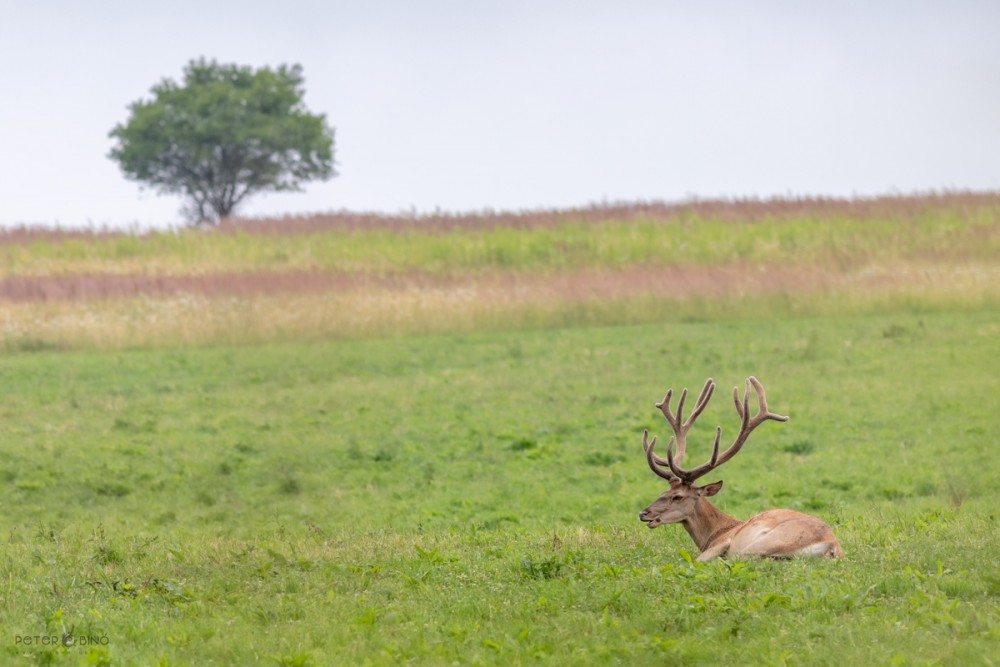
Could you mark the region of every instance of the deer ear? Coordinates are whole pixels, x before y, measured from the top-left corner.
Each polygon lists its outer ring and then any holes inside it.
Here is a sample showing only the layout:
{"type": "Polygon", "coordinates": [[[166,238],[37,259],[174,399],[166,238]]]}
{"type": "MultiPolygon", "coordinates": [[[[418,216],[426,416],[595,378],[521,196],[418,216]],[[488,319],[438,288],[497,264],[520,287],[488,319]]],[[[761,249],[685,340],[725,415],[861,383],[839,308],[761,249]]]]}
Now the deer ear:
{"type": "Polygon", "coordinates": [[[720,481],[703,486],[698,488],[698,492],[700,496],[713,496],[717,494],[721,489],[723,485],[723,481],[720,481]]]}

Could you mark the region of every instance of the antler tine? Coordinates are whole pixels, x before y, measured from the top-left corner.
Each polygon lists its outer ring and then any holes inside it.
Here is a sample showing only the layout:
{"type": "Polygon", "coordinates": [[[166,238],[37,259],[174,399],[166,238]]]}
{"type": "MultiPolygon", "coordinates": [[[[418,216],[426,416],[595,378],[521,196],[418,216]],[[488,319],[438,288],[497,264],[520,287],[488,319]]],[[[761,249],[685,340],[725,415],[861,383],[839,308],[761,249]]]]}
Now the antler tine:
{"type": "MultiPolygon", "coordinates": [[[[653,453],[653,459],[658,466],[664,467],[668,466],[668,460],[653,453]]],[[[668,442],[668,450],[674,447],[675,440],[672,436],[668,442]]],[[[654,444],[655,442],[655,436],[654,438],[654,444]]]]}
{"type": "Polygon", "coordinates": [[[656,407],[662,410],[664,405],[668,405],[673,393],[673,389],[668,389],[663,399],[659,402],[655,404],[655,408],[656,407]]]}
{"type": "Polygon", "coordinates": [[[715,438],[713,448],[713,453],[709,463],[713,467],[718,464],[716,463],[719,455],[719,449],[721,438],[721,426],[717,426],[715,438]]]}
{"type": "MultiPolygon", "coordinates": [[[[648,440],[648,430],[644,430],[643,435],[643,447],[646,454],[648,464],[653,472],[662,478],[672,483],[679,482],[680,478],[671,472],[663,469],[658,466],[662,465],[667,465],[667,462],[654,454],[653,450],[656,443],[655,435],[651,441],[648,440]]],[[[668,446],[668,458],[672,447],[672,441],[670,446],[668,446]]]]}
{"type": "MultiPolygon", "coordinates": [[[[737,411],[741,418],[741,427],[734,442],[729,446],[714,465],[706,470],[704,474],[713,468],[720,466],[735,456],[746,442],[752,431],[765,421],[772,420],[783,422],[788,421],[789,417],[772,413],[767,407],[765,394],[762,385],[753,375],[746,379],[742,404],[737,400],[737,411]],[[751,389],[757,393],[758,401],[758,413],[751,418],[749,404],[751,389]]],[[[734,397],[736,397],[738,390],[734,387],[734,397]]]]}
{"type": "Polygon", "coordinates": [[[645,453],[653,458],[654,462],[663,466],[667,465],[666,460],[655,454],[651,454],[651,450],[655,446],[656,440],[656,436],[654,436],[651,443],[648,439],[648,429],[644,429],[643,436],[643,448],[645,453]]]}
{"type": "Polygon", "coordinates": [[[741,425],[741,429],[747,425],[750,419],[749,400],[751,389],[752,388],[748,377],[745,381],[743,397],[741,407],[742,414],[741,425]]]}
{"type": "Polygon", "coordinates": [[[788,421],[789,417],[770,412],[767,407],[764,389],[760,382],[754,376],[750,376],[747,381],[752,384],[758,396],[759,409],[758,418],[762,413],[766,417],[760,421],[767,419],[783,422],[788,421]]]}
{"type": "Polygon", "coordinates": [[[672,412],[670,406],[670,402],[673,395],[673,389],[668,389],[663,400],[654,405],[662,411],[664,417],[675,431],[679,428],[680,422],[680,416],[687,393],[687,388],[682,390],[679,401],[678,411],[676,417],[672,412]]]}
{"type": "Polygon", "coordinates": [[[685,423],[685,426],[689,429],[694,422],[705,408],[712,396],[716,385],[713,379],[709,378],[706,382],[697,401],[693,412],[685,423]]]}

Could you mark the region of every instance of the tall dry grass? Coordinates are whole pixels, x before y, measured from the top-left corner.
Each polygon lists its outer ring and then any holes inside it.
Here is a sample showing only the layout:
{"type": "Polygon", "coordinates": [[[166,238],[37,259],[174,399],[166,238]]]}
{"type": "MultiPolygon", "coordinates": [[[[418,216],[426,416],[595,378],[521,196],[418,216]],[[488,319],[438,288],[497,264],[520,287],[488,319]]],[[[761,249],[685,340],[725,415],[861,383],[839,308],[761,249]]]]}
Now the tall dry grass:
{"type": "Polygon", "coordinates": [[[794,272],[721,270],[683,279],[670,273],[639,280],[636,272],[581,273],[550,278],[510,280],[498,279],[440,286],[370,287],[315,293],[221,295],[183,294],[157,298],[0,302],[0,342],[9,351],[72,348],[112,348],[228,344],[251,344],[289,340],[309,340],[588,325],[825,315],[899,310],[960,310],[1000,307],[1000,265],[900,265],[870,266],[850,274],[815,273],[798,276],[794,272]]]}

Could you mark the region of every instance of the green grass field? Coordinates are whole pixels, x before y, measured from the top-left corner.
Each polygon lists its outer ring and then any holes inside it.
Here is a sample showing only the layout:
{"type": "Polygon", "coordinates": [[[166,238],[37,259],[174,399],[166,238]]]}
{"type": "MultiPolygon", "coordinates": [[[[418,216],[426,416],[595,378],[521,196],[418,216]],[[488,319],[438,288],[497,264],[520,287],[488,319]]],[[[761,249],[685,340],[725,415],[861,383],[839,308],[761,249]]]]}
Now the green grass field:
{"type": "MultiPolygon", "coordinates": [[[[166,337],[103,347],[89,339],[9,339],[0,363],[0,439],[4,542],[0,558],[0,663],[30,665],[295,665],[650,664],[853,665],[996,664],[1000,649],[1000,462],[996,447],[997,397],[1000,393],[1000,318],[994,286],[971,291],[961,282],[869,298],[848,286],[828,292],[682,300],[648,296],[599,306],[550,303],[546,311],[511,309],[462,325],[448,316],[438,326],[266,336],[186,340],[166,337]],[[732,437],[738,424],[726,391],[752,373],[764,382],[772,410],[792,416],[788,424],[766,423],[717,475],[727,483],[716,504],[741,519],[774,506],[800,509],[829,521],[847,553],[840,561],[691,561],[698,551],[679,525],[649,531],[635,516],[664,488],[647,467],[639,444],[644,427],[663,437],[667,427],[654,406],[668,387],[697,389],[711,375],[721,388],[689,438],[689,462],[707,458],[715,424],[732,437]]],[[[937,260],[997,267],[997,256],[951,245],[937,260]]],[[[969,223],[995,238],[996,220],[969,223]]],[[[75,305],[81,311],[114,307],[95,302],[75,305]]]]}

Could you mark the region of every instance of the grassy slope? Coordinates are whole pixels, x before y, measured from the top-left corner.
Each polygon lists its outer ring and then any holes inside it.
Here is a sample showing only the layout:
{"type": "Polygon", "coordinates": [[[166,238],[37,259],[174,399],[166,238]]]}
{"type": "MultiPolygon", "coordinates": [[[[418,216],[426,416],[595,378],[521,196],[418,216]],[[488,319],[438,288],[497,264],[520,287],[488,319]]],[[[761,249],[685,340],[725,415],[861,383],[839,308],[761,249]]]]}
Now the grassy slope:
{"type": "MultiPolygon", "coordinates": [[[[1000,541],[996,515],[1000,469],[992,444],[1000,371],[1000,324],[993,310],[913,311],[900,307],[876,314],[731,319],[299,344],[24,354],[2,358],[0,440],[5,501],[0,651],[27,664],[256,664],[497,664],[789,664],[986,663],[1000,646],[1000,541]],[[840,562],[690,564],[693,545],[678,526],[647,531],[634,516],[661,488],[641,459],[638,437],[642,429],[665,430],[653,405],[668,385],[698,387],[710,373],[726,388],[753,372],[765,382],[772,408],[793,416],[788,425],[767,424],[725,471],[721,507],[742,518],[773,505],[802,508],[832,521],[849,556],[840,562]],[[16,645],[14,636],[58,634],[71,628],[77,635],[107,636],[107,646],[60,648],[16,645]]],[[[732,433],[736,417],[722,395],[705,413],[690,456],[705,456],[711,425],[732,433]]]]}
{"type": "Polygon", "coordinates": [[[466,227],[439,231],[430,223],[394,233],[374,226],[369,230],[260,235],[244,232],[209,234],[196,230],[140,236],[120,235],[92,238],[68,238],[60,242],[41,240],[0,244],[4,277],[96,273],[163,275],[214,272],[303,270],[307,269],[381,275],[413,271],[439,275],[469,276],[493,271],[550,272],[580,268],[618,268],[637,265],[652,266],[788,263],[841,268],[904,260],[963,259],[969,261],[993,260],[1000,250],[1000,205],[994,201],[963,208],[931,200],[913,209],[887,210],[862,218],[822,214],[737,221],[698,216],[657,219],[612,217],[600,222],[558,218],[545,225],[527,229],[466,227]]]}

